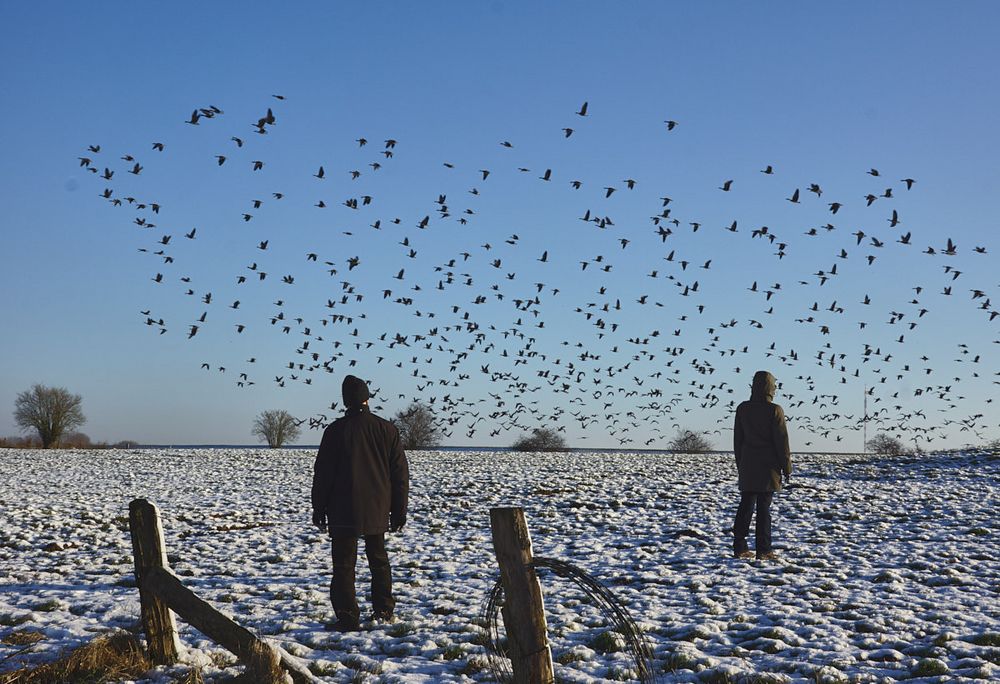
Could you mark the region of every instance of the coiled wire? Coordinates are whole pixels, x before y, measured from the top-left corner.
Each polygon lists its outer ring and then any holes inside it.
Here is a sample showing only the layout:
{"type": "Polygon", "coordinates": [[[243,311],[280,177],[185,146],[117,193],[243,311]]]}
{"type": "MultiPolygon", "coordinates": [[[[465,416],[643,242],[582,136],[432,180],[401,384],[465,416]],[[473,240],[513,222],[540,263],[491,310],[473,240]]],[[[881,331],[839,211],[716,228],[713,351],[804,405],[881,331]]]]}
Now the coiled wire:
{"type": "MultiPolygon", "coordinates": [[[[533,561],[533,568],[550,570],[554,575],[570,580],[576,584],[612,625],[612,629],[622,635],[627,650],[635,665],[639,681],[645,684],[655,684],[656,680],[650,661],[651,657],[650,649],[638,626],[612,592],[593,577],[578,567],[560,560],[536,556],[533,561]]],[[[498,578],[482,607],[479,620],[486,632],[486,649],[489,668],[498,682],[512,682],[513,674],[506,650],[501,644],[500,625],[504,596],[503,585],[498,578]]]]}

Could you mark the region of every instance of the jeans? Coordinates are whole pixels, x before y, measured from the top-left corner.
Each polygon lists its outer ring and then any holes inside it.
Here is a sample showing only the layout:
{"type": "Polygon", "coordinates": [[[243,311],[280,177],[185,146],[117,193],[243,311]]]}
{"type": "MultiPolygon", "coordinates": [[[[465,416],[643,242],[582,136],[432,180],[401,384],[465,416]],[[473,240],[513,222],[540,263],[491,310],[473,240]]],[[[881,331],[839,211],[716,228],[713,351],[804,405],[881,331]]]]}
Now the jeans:
{"type": "MultiPolygon", "coordinates": [[[[356,625],[360,622],[360,613],[355,592],[356,567],[358,546],[358,538],[352,535],[348,536],[335,535],[332,539],[332,550],[333,572],[330,587],[331,602],[338,621],[356,625]]],[[[391,589],[391,570],[388,556],[385,546],[385,534],[364,535],[366,557],[371,574],[371,600],[374,613],[392,614],[395,604],[391,589]]]]}
{"type": "Polygon", "coordinates": [[[739,506],[737,510],[733,528],[734,539],[733,544],[734,552],[738,554],[748,550],[746,538],[749,533],[751,518],[756,507],[755,542],[755,551],[758,556],[772,550],[770,505],[772,501],[773,492],[742,492],[739,506]]]}

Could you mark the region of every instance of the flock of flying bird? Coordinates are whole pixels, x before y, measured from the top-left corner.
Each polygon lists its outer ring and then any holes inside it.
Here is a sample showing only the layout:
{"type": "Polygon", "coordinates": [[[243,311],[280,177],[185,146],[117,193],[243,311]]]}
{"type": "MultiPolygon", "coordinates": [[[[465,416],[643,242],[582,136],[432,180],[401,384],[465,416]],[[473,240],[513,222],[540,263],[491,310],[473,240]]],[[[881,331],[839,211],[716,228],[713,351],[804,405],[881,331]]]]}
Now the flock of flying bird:
{"type": "MultiPolygon", "coordinates": [[[[555,259],[552,245],[526,258],[519,250],[520,235],[495,232],[509,217],[487,217],[477,205],[499,172],[550,187],[559,184],[582,197],[594,184],[547,167],[463,168],[448,161],[436,162],[470,188],[459,191],[470,206],[459,208],[451,190],[427,197],[427,205],[406,218],[379,215],[382,196],[367,188],[337,201],[323,196],[330,184],[380,178],[394,162],[398,141],[390,137],[376,143],[360,136],[352,143],[366,161],[329,174],[327,162],[311,169],[314,198],[273,185],[266,197],[248,195],[226,232],[245,238],[249,263],[240,272],[221,275],[229,286],[246,293],[226,304],[214,293],[223,283],[200,289],[200,276],[175,273],[185,262],[177,243],[205,239],[197,227],[177,229],[168,205],[142,184],[143,173],[172,151],[170,143],[152,142],[145,160],[135,152],[109,157],[100,145],[90,145],[77,161],[103,185],[97,196],[110,206],[128,211],[144,242],[138,250],[160,263],[150,282],[190,301],[199,313],[183,326],[189,341],[215,322],[213,308],[224,306],[240,316],[242,302],[257,303],[262,290],[276,297],[266,318],[232,322],[233,336],[264,329],[295,340],[288,358],[266,377],[275,388],[297,383],[335,388],[348,371],[371,379],[374,410],[418,400],[429,407],[451,443],[546,426],[562,432],[575,423],[581,439],[606,436],[622,446],[664,447],[676,430],[691,427],[690,412],[709,411],[718,427],[705,433],[721,435],[746,392],[733,387],[734,377],[748,379],[761,363],[779,377],[780,398],[792,427],[805,432],[797,447],[810,447],[814,435],[839,442],[862,424],[917,442],[956,438],[955,430],[983,436],[990,411],[982,405],[965,415],[963,382],[1000,382],[979,376],[988,352],[958,341],[953,362],[966,373],[946,378],[933,374],[932,350],[867,342],[872,322],[857,321],[857,346],[827,341],[848,308],[842,303],[819,304],[839,279],[838,264],[864,247],[863,263],[872,268],[882,248],[915,249],[912,231],[902,232],[899,208],[887,209],[877,228],[857,228],[827,253],[823,239],[850,231],[834,223],[849,200],[826,201],[819,183],[804,183],[783,198],[792,205],[819,201],[826,224],[803,226],[807,252],[835,260],[829,268],[802,274],[797,286],[817,293],[812,305],[796,311],[774,310],[790,287],[753,280],[745,289],[761,303],[753,318],[714,311],[702,296],[716,257],[697,257],[697,239],[718,250],[723,241],[745,239],[752,244],[721,245],[721,251],[772,270],[793,248],[795,240],[765,225],[746,230],[738,218],[718,227],[673,213],[683,203],[662,195],[643,229],[623,228],[607,207],[642,184],[629,176],[586,195],[601,208],[583,207],[577,218],[613,251],[579,259],[578,277],[564,283],[522,282],[515,269],[545,269],[555,259]],[[317,211],[339,206],[352,223],[331,257],[314,245],[299,252],[305,266],[319,273],[293,274],[287,258],[272,257],[274,243],[294,240],[289,234],[248,237],[238,231],[243,224],[257,225],[270,206],[307,201],[317,211]],[[780,347],[783,325],[805,325],[816,348],[807,351],[780,347]],[[660,265],[643,276],[654,279],[649,291],[635,292],[637,265],[652,254],[660,265]],[[307,313],[289,311],[296,284],[316,299],[307,313]],[[466,232],[468,244],[426,237],[446,224],[466,232]],[[406,266],[362,274],[396,250],[406,266]],[[866,392],[868,413],[851,409],[853,392],[866,392]],[[419,254],[446,249],[436,264],[418,261],[419,254]],[[112,186],[123,174],[137,189],[112,186]],[[750,252],[759,241],[768,251],[750,252]],[[327,372],[338,382],[318,381],[327,372]],[[774,336],[763,340],[764,323],[774,336]],[[579,324],[585,332],[568,339],[579,324]],[[392,385],[395,397],[378,388],[392,385]]],[[[898,326],[891,342],[903,346],[932,309],[931,296],[965,299],[987,325],[1000,317],[987,286],[957,287],[962,273],[950,258],[942,267],[942,291],[916,282],[909,301],[892,304],[883,325],[898,326]]],[[[277,130],[285,98],[277,94],[265,113],[217,139],[226,148],[204,153],[205,165],[260,178],[270,170],[260,139],[277,130]]],[[[877,168],[866,171],[877,186],[853,204],[878,208],[915,187],[912,177],[889,182],[877,168]]],[[[185,122],[189,126],[223,126],[224,109],[210,105],[196,108],[185,122]]],[[[560,137],[574,144],[591,116],[585,101],[560,137]]],[[[257,357],[244,359],[235,382],[240,389],[258,386],[257,357]]],[[[960,247],[949,237],[921,250],[934,258],[958,256],[960,247]]],[[[152,307],[141,311],[144,324],[164,336],[169,326],[152,307]]],[[[336,416],[338,401],[325,412],[300,421],[320,429],[336,416]]],[[[670,118],[662,123],[662,135],[677,136],[684,127],[670,118]]],[[[716,192],[731,194],[740,182],[738,177],[721,181],[716,192]]],[[[223,373],[234,365],[204,362],[201,368],[223,373]]],[[[515,144],[500,139],[500,154],[514,154],[515,144]]],[[[776,176],[775,166],[762,164],[761,175],[776,176]]],[[[987,247],[976,245],[966,253],[985,255],[987,247]]],[[[872,307],[868,292],[857,306],[872,307]]]]}

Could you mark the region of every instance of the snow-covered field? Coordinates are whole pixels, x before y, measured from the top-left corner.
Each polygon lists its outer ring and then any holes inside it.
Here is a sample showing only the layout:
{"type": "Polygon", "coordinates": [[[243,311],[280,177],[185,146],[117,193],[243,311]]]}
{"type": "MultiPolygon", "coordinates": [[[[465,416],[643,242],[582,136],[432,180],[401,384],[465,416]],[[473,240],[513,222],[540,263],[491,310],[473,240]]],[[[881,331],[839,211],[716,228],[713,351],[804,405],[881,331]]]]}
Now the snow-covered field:
{"type": "MultiPolygon", "coordinates": [[[[402,534],[389,537],[399,622],[345,637],[322,629],[328,618],[329,545],[311,525],[308,495],[313,455],[310,451],[195,450],[50,452],[0,450],[0,671],[45,661],[109,628],[136,628],[139,609],[127,524],[127,502],[142,495],[160,506],[171,565],[200,596],[304,660],[326,681],[487,682],[482,631],[475,622],[496,574],[489,529],[489,506],[517,505],[525,507],[536,554],[571,562],[609,585],[647,632],[659,681],[922,681],[1000,680],[1000,554],[997,492],[1000,488],[1000,458],[975,454],[886,459],[821,456],[798,456],[793,488],[775,497],[775,542],[782,560],[766,563],[731,560],[729,529],[737,497],[732,457],[608,454],[563,455],[417,452],[410,454],[412,484],[409,522],[402,534]],[[14,631],[37,629],[46,637],[24,653],[7,642],[14,631]]],[[[541,572],[550,633],[560,681],[578,682],[628,678],[629,660],[604,633],[609,629],[573,583],[541,572]]],[[[197,663],[209,680],[220,679],[230,655],[179,621],[186,665],[151,672],[146,682],[169,682],[197,663]]],[[[363,612],[368,576],[361,553],[358,577],[363,612]]]]}

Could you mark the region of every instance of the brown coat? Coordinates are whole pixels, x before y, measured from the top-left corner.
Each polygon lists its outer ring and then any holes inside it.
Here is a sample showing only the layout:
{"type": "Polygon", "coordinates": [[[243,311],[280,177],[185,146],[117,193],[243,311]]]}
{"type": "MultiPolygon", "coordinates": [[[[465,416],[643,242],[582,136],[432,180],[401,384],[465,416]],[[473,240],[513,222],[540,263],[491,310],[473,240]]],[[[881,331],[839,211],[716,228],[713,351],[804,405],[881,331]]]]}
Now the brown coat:
{"type": "Polygon", "coordinates": [[[773,492],[781,490],[782,473],[791,475],[791,459],[784,413],[781,406],[773,403],[776,379],[767,371],[758,371],[754,376],[750,399],[741,403],[737,408],[734,425],[734,449],[739,478],[740,492],[773,492]]]}

